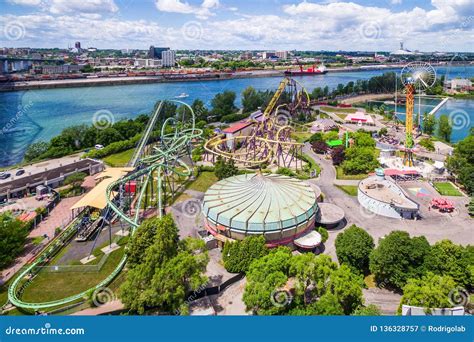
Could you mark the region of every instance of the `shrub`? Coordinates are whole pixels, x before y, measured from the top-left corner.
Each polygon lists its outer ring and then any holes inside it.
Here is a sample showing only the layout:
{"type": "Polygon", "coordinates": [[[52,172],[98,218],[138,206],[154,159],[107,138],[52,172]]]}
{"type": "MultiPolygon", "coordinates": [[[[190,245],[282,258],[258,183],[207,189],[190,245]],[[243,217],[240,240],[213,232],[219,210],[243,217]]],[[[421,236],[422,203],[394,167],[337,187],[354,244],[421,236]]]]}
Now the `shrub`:
{"type": "Polygon", "coordinates": [[[328,240],[329,236],[328,232],[325,228],[321,227],[318,227],[314,229],[321,235],[322,243],[324,243],[328,240]]]}

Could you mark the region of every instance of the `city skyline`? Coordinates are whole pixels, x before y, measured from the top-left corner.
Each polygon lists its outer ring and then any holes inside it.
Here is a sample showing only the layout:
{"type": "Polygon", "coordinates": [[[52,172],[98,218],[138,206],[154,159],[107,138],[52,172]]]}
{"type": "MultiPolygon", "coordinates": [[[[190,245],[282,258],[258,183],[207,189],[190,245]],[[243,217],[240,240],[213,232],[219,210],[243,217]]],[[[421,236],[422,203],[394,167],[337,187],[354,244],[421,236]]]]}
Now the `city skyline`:
{"type": "Polygon", "coordinates": [[[10,47],[63,48],[71,45],[76,41],[81,41],[84,47],[123,49],[147,49],[150,45],[161,46],[171,46],[176,49],[267,50],[317,50],[388,51],[397,50],[400,41],[404,41],[407,49],[425,51],[473,51],[474,33],[472,29],[474,18],[473,0],[441,1],[417,1],[416,7],[412,2],[399,0],[383,1],[326,2],[292,1],[261,1],[256,4],[249,2],[209,0],[199,1],[159,0],[151,1],[109,0],[84,1],[42,0],[6,0],[2,5],[0,45],[10,47]]]}

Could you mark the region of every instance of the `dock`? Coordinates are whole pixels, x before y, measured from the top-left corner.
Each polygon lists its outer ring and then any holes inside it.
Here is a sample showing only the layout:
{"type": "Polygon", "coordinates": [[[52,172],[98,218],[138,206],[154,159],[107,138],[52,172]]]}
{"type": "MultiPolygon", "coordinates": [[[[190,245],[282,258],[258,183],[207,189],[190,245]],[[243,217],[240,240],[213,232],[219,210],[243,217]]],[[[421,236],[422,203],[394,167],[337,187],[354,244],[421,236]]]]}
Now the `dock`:
{"type": "Polygon", "coordinates": [[[429,115],[435,114],[449,99],[449,97],[444,98],[434,109],[430,111],[429,115]]]}

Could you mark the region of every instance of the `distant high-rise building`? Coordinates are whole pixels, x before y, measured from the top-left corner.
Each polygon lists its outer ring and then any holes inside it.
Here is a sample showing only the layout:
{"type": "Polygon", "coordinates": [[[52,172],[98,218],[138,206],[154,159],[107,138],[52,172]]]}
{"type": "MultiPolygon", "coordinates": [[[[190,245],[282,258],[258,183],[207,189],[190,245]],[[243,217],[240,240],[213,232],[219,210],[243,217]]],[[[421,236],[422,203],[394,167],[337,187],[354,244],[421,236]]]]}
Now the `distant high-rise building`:
{"type": "Polygon", "coordinates": [[[81,44],[78,40],[76,43],[75,41],[75,48],[79,50],[81,49],[81,44]]]}
{"type": "Polygon", "coordinates": [[[285,60],[288,59],[289,52],[287,51],[278,51],[274,54],[280,59],[281,59],[285,60]]]}
{"type": "Polygon", "coordinates": [[[268,51],[262,53],[262,58],[265,59],[271,59],[269,58],[274,57],[276,56],[275,52],[266,52],[268,51]]]}
{"type": "Polygon", "coordinates": [[[149,50],[148,57],[152,59],[161,59],[162,57],[162,52],[170,50],[170,48],[168,47],[158,47],[150,46],[149,50]]]}
{"type": "Polygon", "coordinates": [[[176,62],[176,51],[174,50],[165,50],[167,51],[162,51],[161,56],[162,62],[162,66],[165,67],[171,67],[175,66],[176,62]]]}
{"type": "Polygon", "coordinates": [[[242,53],[240,57],[240,59],[244,60],[248,60],[252,59],[253,55],[252,52],[248,51],[243,53],[242,53]]]}

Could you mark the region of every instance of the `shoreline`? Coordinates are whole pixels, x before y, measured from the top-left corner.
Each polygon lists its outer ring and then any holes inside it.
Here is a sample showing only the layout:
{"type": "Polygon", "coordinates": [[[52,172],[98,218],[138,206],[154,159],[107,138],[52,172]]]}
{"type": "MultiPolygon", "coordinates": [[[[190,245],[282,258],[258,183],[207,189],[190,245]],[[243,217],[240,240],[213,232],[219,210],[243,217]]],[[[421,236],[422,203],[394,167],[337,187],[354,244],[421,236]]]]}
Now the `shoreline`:
{"type": "MultiPolygon", "coordinates": [[[[58,80],[44,80],[24,81],[8,82],[0,86],[0,92],[11,92],[29,90],[69,88],[107,86],[140,84],[190,82],[213,81],[249,78],[278,77],[284,77],[285,68],[280,70],[266,70],[244,71],[232,73],[219,72],[200,75],[194,74],[180,77],[174,74],[174,78],[168,76],[133,76],[102,78],[89,78],[58,80]]],[[[327,68],[328,73],[353,72],[359,72],[377,70],[392,70],[402,68],[398,65],[382,65],[374,67],[372,66],[344,68],[327,68]]],[[[300,77],[320,77],[325,75],[309,75],[300,77]]]]}

